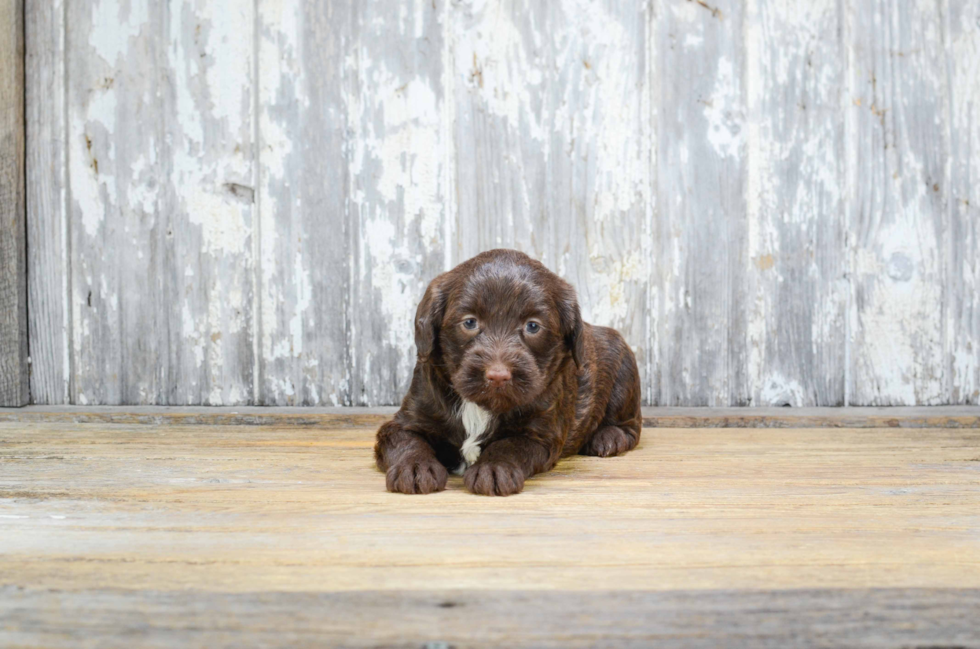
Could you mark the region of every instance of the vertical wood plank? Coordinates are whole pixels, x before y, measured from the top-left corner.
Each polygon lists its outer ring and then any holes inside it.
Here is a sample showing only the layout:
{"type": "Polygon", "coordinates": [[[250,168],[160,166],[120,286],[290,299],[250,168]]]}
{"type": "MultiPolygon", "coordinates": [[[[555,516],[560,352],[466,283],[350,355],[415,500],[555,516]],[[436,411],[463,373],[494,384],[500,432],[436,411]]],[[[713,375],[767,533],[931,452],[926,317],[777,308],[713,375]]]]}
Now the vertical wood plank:
{"type": "Polygon", "coordinates": [[[174,1],[156,4],[96,0],[69,5],[69,169],[72,211],[71,246],[74,400],[79,403],[236,404],[251,399],[251,216],[253,199],[251,62],[254,19],[250,7],[236,2],[174,1]]]}
{"type": "Polygon", "coordinates": [[[9,0],[0,5],[0,406],[23,406],[29,402],[26,244],[25,217],[24,53],[23,0],[9,0]]]}
{"type": "Polygon", "coordinates": [[[259,0],[259,199],[260,296],[259,325],[259,403],[271,405],[344,405],[349,403],[347,356],[347,302],[349,291],[347,224],[346,106],[344,67],[350,44],[350,3],[340,0],[303,1],[259,0]]]}
{"type": "Polygon", "coordinates": [[[61,0],[25,0],[26,91],[27,167],[28,307],[31,362],[31,401],[37,404],[68,404],[70,391],[70,331],[68,239],[65,95],[65,3],[61,0]]]}
{"type": "Polygon", "coordinates": [[[648,3],[571,0],[550,3],[500,0],[484,2],[462,2],[453,4],[453,80],[456,108],[456,158],[459,223],[454,244],[454,261],[461,261],[489,248],[508,247],[524,250],[575,285],[585,320],[621,330],[636,353],[645,385],[649,382],[648,370],[653,230],[651,189],[653,133],[648,57],[650,15],[648,3]]]}
{"type": "Polygon", "coordinates": [[[752,406],[836,406],[844,403],[847,287],[843,198],[843,121],[840,104],[845,76],[844,52],[839,36],[838,0],[750,0],[747,4],[746,26],[747,162],[747,279],[748,389],[752,406]]]}
{"type": "Polygon", "coordinates": [[[348,74],[349,171],[352,266],[349,338],[351,363],[350,402],[354,405],[398,403],[406,391],[415,360],[413,323],[416,306],[429,280],[445,268],[445,234],[448,194],[453,185],[447,181],[445,148],[450,146],[443,123],[447,109],[443,84],[444,57],[443,18],[447,0],[407,0],[394,5],[383,2],[356,2],[352,22],[353,43],[348,74]]]}
{"type": "Polygon", "coordinates": [[[960,404],[980,404],[980,4],[963,0],[950,0],[948,19],[951,116],[950,129],[951,182],[949,199],[951,203],[947,254],[946,307],[948,388],[944,401],[960,404]]]}
{"type": "Polygon", "coordinates": [[[946,400],[943,267],[942,254],[948,191],[947,157],[949,152],[946,71],[939,4],[923,1],[871,0],[848,4],[845,26],[850,52],[850,105],[845,104],[848,128],[849,231],[853,293],[849,322],[851,340],[848,397],[850,405],[890,405],[937,404],[946,400]]]}
{"type": "Polygon", "coordinates": [[[169,353],[166,402],[180,404],[230,405],[250,403],[253,397],[253,224],[255,219],[254,118],[254,5],[236,0],[171,0],[166,15],[166,68],[165,111],[159,117],[165,145],[168,182],[161,211],[172,219],[167,231],[173,234],[164,265],[157,270],[164,288],[170,292],[167,326],[169,353]]]}
{"type": "Polygon", "coordinates": [[[745,183],[745,99],[743,85],[743,3],[733,1],[701,2],[663,0],[658,3],[658,52],[660,59],[660,110],[658,122],[658,216],[661,222],[660,261],[664,269],[661,327],[659,331],[660,389],[654,400],[659,405],[723,406],[748,404],[746,290],[747,265],[745,183]]]}
{"type": "Polygon", "coordinates": [[[156,270],[164,266],[167,242],[174,236],[162,200],[169,172],[162,161],[165,154],[161,124],[163,84],[164,11],[152,15],[144,4],[123,5],[113,0],[69,2],[66,22],[73,27],[67,31],[68,159],[72,350],[72,402],[80,404],[166,403],[168,279],[156,270]]]}

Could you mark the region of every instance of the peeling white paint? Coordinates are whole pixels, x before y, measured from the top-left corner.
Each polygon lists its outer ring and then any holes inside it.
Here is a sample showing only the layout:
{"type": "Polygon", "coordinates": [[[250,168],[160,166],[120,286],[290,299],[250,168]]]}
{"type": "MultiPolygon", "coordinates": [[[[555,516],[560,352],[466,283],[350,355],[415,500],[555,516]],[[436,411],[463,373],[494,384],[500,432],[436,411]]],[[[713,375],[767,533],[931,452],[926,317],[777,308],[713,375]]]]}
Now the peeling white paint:
{"type": "Polygon", "coordinates": [[[224,195],[219,195],[200,186],[189,186],[182,200],[182,209],[187,214],[189,222],[201,228],[203,251],[209,254],[222,254],[243,255],[249,250],[248,243],[251,229],[239,204],[234,204],[224,195]]]}
{"type": "Polygon", "coordinates": [[[838,31],[838,4],[833,0],[819,0],[797,6],[758,0],[748,0],[745,18],[745,88],[748,115],[743,133],[745,138],[748,290],[746,305],[748,395],[753,405],[810,405],[815,400],[830,405],[844,401],[844,355],[836,351],[846,348],[844,313],[849,289],[844,279],[846,256],[834,251],[834,234],[843,231],[842,150],[840,146],[840,121],[836,119],[843,70],[834,36],[838,31]]]}
{"type": "Polygon", "coordinates": [[[531,95],[545,80],[540,60],[536,56],[534,43],[527,43],[525,37],[514,23],[510,13],[502,10],[495,0],[476,0],[465,7],[467,14],[461,30],[454,42],[455,48],[453,57],[456,65],[456,79],[464,79],[471,92],[478,93],[487,109],[493,114],[506,119],[513,128],[519,128],[531,138],[542,142],[548,131],[539,114],[526,110],[533,105],[531,95]]]}
{"type": "Polygon", "coordinates": [[[850,80],[852,103],[848,110],[855,150],[849,162],[849,173],[855,174],[855,195],[849,226],[854,238],[854,297],[850,321],[853,327],[851,402],[879,405],[935,404],[944,401],[947,386],[943,314],[944,291],[943,248],[939,233],[945,229],[945,207],[939,207],[949,186],[948,162],[941,162],[948,147],[947,130],[934,122],[937,114],[945,114],[947,64],[941,49],[927,46],[940,40],[940,16],[935,6],[913,5],[903,12],[884,12],[881,6],[860,6],[854,10],[857,21],[889,21],[888,28],[852,31],[860,46],[854,50],[855,61],[850,80]],[[898,29],[898,21],[911,21],[915,30],[898,29]],[[857,153],[870,145],[872,155],[857,153]]]}
{"type": "Polygon", "coordinates": [[[409,353],[414,342],[414,314],[418,298],[417,283],[414,266],[403,261],[408,255],[408,251],[394,245],[396,235],[394,224],[389,221],[377,219],[367,222],[363,228],[361,273],[364,278],[370,278],[371,285],[380,298],[383,316],[386,320],[387,339],[385,343],[393,349],[409,353]]]}
{"type": "Polygon", "coordinates": [[[297,292],[296,303],[290,323],[290,331],[292,343],[292,355],[299,357],[303,352],[303,319],[312,299],[312,291],[310,273],[304,267],[302,255],[297,253],[295,257],[294,274],[294,280],[297,292]]]}
{"type": "Polygon", "coordinates": [[[973,2],[958,2],[950,6],[948,45],[951,57],[951,115],[953,140],[950,179],[951,215],[963,226],[959,232],[950,231],[948,279],[946,302],[946,339],[951,359],[947,388],[956,402],[980,404],[980,305],[976,296],[980,295],[980,117],[980,4],[973,2]],[[960,252],[958,267],[952,253],[958,248],[960,252]]]}
{"type": "Polygon", "coordinates": [[[718,155],[724,158],[737,158],[741,156],[742,136],[742,124],[743,120],[738,108],[741,104],[740,89],[737,73],[730,58],[721,58],[718,62],[714,89],[710,99],[706,101],[703,113],[708,124],[707,139],[718,155]]]}
{"type": "Polygon", "coordinates": [[[116,64],[118,58],[126,53],[129,47],[129,40],[138,36],[145,27],[149,18],[148,14],[149,4],[145,2],[118,0],[99,0],[92,3],[91,28],[88,39],[89,46],[107,63],[111,65],[116,64]]]}
{"type": "Polygon", "coordinates": [[[418,78],[400,86],[396,77],[385,75],[379,91],[389,96],[384,105],[385,122],[381,132],[368,131],[360,141],[361,146],[356,149],[351,172],[356,175],[362,172],[366,157],[374,161],[380,168],[374,188],[379,192],[381,200],[390,203],[402,202],[402,213],[409,218],[418,218],[423,241],[436,242],[441,235],[442,212],[440,178],[442,160],[439,154],[441,129],[438,120],[440,107],[432,88],[418,78]]]}
{"type": "MultiPolygon", "coordinates": [[[[584,319],[594,324],[622,328],[627,322],[627,317],[630,312],[629,300],[632,293],[631,289],[644,283],[647,271],[639,249],[627,251],[624,257],[613,261],[600,271],[595,273],[590,281],[591,297],[590,301],[582,305],[584,319]]],[[[594,266],[599,257],[593,255],[594,266]]]]}
{"type": "Polygon", "coordinates": [[[771,372],[762,387],[758,403],[752,404],[758,406],[784,406],[801,407],[807,405],[810,401],[809,397],[801,384],[796,380],[787,378],[776,372],[771,372]]]}
{"type": "MultiPolygon", "coordinates": [[[[382,393],[388,395],[392,383],[405,384],[414,364],[414,316],[417,302],[429,278],[422,276],[430,254],[435,257],[444,251],[445,205],[450,188],[444,186],[448,171],[444,168],[445,102],[439,88],[440,78],[433,78],[423,71],[405,72],[405,60],[380,46],[379,40],[392,37],[373,31],[392,28],[384,22],[373,21],[358,43],[357,56],[351,63],[360,82],[347,99],[348,121],[351,126],[350,176],[349,197],[352,213],[357,217],[357,260],[352,279],[368,309],[350,314],[354,371],[361,379],[359,394],[352,395],[355,403],[376,401],[382,393]],[[365,334],[371,330],[378,332],[371,340],[365,334]]],[[[399,28],[412,31],[437,27],[429,2],[415,0],[416,4],[400,18],[399,28]]],[[[443,60],[442,53],[433,51],[436,63],[443,60]]],[[[412,57],[413,45],[403,56],[412,57]]]]}

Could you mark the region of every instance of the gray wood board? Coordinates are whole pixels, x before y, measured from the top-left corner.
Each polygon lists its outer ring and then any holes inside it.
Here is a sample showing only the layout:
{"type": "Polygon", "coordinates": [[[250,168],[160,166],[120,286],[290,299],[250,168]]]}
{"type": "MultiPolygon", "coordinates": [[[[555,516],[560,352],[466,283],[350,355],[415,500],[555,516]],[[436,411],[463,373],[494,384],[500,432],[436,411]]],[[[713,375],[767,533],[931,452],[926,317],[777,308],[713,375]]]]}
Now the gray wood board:
{"type": "Polygon", "coordinates": [[[72,3],[68,8],[68,171],[70,179],[70,236],[73,403],[125,403],[202,404],[242,403],[252,395],[252,249],[253,189],[252,10],[236,2],[178,3],[147,5],[109,0],[101,3],[72,3]]]}
{"type": "Polygon", "coordinates": [[[26,137],[30,145],[27,149],[27,202],[32,215],[27,221],[29,333],[32,368],[30,380],[31,400],[37,403],[66,403],[70,401],[71,364],[70,357],[71,312],[69,297],[70,277],[67,200],[68,194],[66,156],[67,138],[65,68],[65,3],[61,0],[25,0],[26,77],[31,80],[26,85],[26,137]]]}
{"type": "Polygon", "coordinates": [[[114,590],[51,591],[10,585],[0,588],[0,616],[5,620],[0,639],[10,646],[89,647],[172,646],[195,647],[283,646],[392,647],[509,647],[774,647],[860,646],[867,647],[980,647],[980,628],[976,620],[980,592],[976,589],[845,589],[555,592],[494,590],[218,593],[189,590],[176,591],[114,590]]]}
{"type": "Polygon", "coordinates": [[[22,406],[29,402],[27,280],[25,213],[24,42],[23,3],[19,0],[10,0],[0,5],[0,406],[22,406]]]}
{"type": "Polygon", "coordinates": [[[257,109],[258,113],[258,184],[257,193],[258,228],[255,234],[257,299],[255,309],[256,363],[254,403],[269,405],[348,405],[350,376],[347,357],[348,303],[350,297],[348,199],[347,56],[350,50],[350,3],[335,1],[311,2],[259,0],[258,5],[257,109]]]}
{"type": "Polygon", "coordinates": [[[743,76],[746,55],[742,46],[744,6],[736,0],[711,3],[659,1],[658,5],[657,54],[660,59],[658,89],[658,217],[662,228],[656,257],[664,269],[657,356],[660,390],[654,397],[654,404],[702,406],[747,405],[749,401],[747,374],[747,319],[744,309],[748,300],[747,272],[746,171],[746,100],[743,76]]]}
{"type": "Polygon", "coordinates": [[[877,0],[852,4],[843,28],[851,57],[849,68],[847,118],[847,170],[849,187],[848,228],[853,298],[849,315],[850,337],[848,403],[877,405],[932,404],[947,402],[949,388],[943,359],[945,347],[943,265],[943,240],[948,223],[949,167],[947,163],[950,144],[947,73],[943,43],[943,26],[939,3],[902,3],[889,0],[877,0]]]}
{"type": "Polygon", "coordinates": [[[946,235],[947,250],[946,261],[945,307],[947,391],[943,398],[955,403],[980,403],[980,251],[980,4],[963,0],[950,0],[946,40],[949,56],[950,90],[950,154],[949,225],[946,235]]]}
{"type": "Polygon", "coordinates": [[[748,249],[742,261],[748,286],[744,304],[747,346],[746,379],[749,403],[762,406],[843,405],[845,397],[846,306],[848,293],[843,181],[843,119],[840,107],[846,68],[845,52],[840,36],[841,4],[834,0],[820,0],[803,3],[757,0],[747,3],[745,48],[748,121],[745,126],[747,145],[746,215],[748,249]]]}

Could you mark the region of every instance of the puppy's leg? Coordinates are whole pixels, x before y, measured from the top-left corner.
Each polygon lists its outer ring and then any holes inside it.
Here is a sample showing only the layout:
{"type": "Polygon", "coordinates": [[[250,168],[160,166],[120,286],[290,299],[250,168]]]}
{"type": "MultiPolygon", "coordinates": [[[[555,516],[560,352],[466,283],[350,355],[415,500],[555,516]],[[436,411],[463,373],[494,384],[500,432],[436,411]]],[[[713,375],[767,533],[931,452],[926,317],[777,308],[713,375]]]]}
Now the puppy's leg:
{"type": "Polygon", "coordinates": [[[410,494],[425,494],[445,490],[448,475],[447,470],[439,461],[431,445],[418,434],[407,430],[394,421],[389,421],[379,429],[375,449],[376,462],[379,469],[386,472],[386,486],[389,491],[410,494]]]}
{"type": "Polygon", "coordinates": [[[625,453],[635,448],[639,442],[642,422],[639,375],[634,356],[624,341],[619,337],[616,347],[620,353],[619,363],[604,417],[591,437],[580,450],[580,454],[604,457],[609,457],[625,453]]]}
{"type": "Polygon", "coordinates": [[[505,496],[521,493],[526,479],[535,474],[549,469],[555,464],[558,454],[556,449],[549,450],[539,442],[525,437],[511,437],[492,442],[483,450],[477,462],[467,469],[463,477],[465,487],[475,494],[491,496],[505,496]]]}

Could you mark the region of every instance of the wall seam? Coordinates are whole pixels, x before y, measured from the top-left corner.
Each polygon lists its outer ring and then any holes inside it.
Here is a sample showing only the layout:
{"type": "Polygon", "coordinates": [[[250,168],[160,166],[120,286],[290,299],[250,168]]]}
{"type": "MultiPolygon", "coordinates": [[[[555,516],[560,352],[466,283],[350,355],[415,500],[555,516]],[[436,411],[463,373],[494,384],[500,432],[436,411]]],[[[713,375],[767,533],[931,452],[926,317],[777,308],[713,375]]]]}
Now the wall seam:
{"type": "Polygon", "coordinates": [[[953,105],[954,101],[953,68],[953,60],[950,50],[949,0],[936,0],[940,21],[940,30],[945,68],[945,99],[943,109],[946,128],[945,159],[943,167],[942,196],[944,217],[943,230],[941,312],[942,323],[943,375],[940,405],[950,405],[954,403],[952,381],[954,373],[953,348],[955,335],[949,300],[957,298],[949,292],[949,279],[951,275],[951,259],[953,248],[952,227],[955,216],[955,198],[952,194],[953,172],[953,105]]]}
{"type": "Polygon", "coordinates": [[[261,127],[260,66],[259,62],[261,31],[259,0],[253,0],[252,6],[253,12],[252,74],[253,78],[252,100],[253,180],[252,249],[253,264],[252,281],[252,351],[253,355],[252,380],[252,404],[262,406],[262,377],[261,354],[262,326],[262,274],[261,241],[262,222],[261,181],[261,127]]]}
{"type": "Polygon", "coordinates": [[[445,193],[443,235],[443,270],[448,271],[455,265],[456,257],[454,253],[453,237],[458,228],[456,166],[455,113],[455,43],[452,37],[452,0],[444,0],[442,30],[443,34],[442,89],[443,94],[442,127],[442,135],[444,140],[443,155],[444,170],[443,181],[445,193]]]}
{"type": "MultiPolygon", "coordinates": [[[[657,168],[656,133],[658,112],[653,105],[654,90],[656,79],[656,41],[654,37],[656,13],[654,0],[649,0],[646,4],[644,53],[646,60],[646,81],[642,104],[646,132],[647,178],[647,198],[645,207],[646,243],[649,247],[647,257],[650,261],[647,280],[647,304],[644,334],[646,349],[646,376],[648,385],[645,391],[645,405],[654,405],[655,393],[654,387],[656,372],[655,362],[658,355],[654,353],[655,345],[659,343],[660,337],[654,335],[655,325],[662,321],[660,299],[663,293],[659,289],[660,274],[657,270],[659,258],[654,255],[657,246],[656,229],[657,168]],[[656,319],[652,308],[657,305],[656,319]]],[[[655,382],[659,388],[659,376],[655,382]]]]}
{"type": "Polygon", "coordinates": [[[27,404],[33,404],[33,395],[31,389],[32,364],[30,328],[30,289],[28,206],[29,199],[27,177],[28,161],[27,94],[28,72],[27,57],[27,0],[20,4],[21,65],[22,75],[21,95],[22,111],[21,127],[23,135],[23,142],[21,154],[23,161],[21,184],[21,189],[24,199],[21,217],[24,234],[22,252],[24,256],[24,273],[22,295],[24,302],[24,319],[23,328],[25,339],[27,371],[24,378],[26,382],[27,404]]]}
{"type": "Polygon", "coordinates": [[[851,219],[855,200],[851,158],[852,134],[849,99],[853,93],[853,69],[849,38],[850,34],[848,8],[846,0],[838,0],[840,32],[840,47],[844,61],[842,91],[840,101],[840,110],[843,121],[842,144],[843,164],[841,168],[843,195],[843,224],[844,240],[843,244],[845,283],[847,294],[844,323],[844,383],[843,406],[847,407],[850,403],[852,393],[853,375],[851,362],[855,290],[852,246],[851,219]]]}
{"type": "Polygon", "coordinates": [[[68,0],[63,0],[61,7],[62,22],[61,27],[61,59],[62,73],[61,77],[63,110],[61,127],[62,131],[63,160],[61,166],[63,178],[62,191],[62,241],[64,270],[62,277],[64,324],[63,332],[64,403],[74,405],[75,383],[74,314],[72,301],[73,281],[73,254],[71,220],[70,216],[71,202],[71,188],[69,126],[70,122],[69,111],[70,81],[68,59],[69,41],[68,18],[68,0]]]}
{"type": "Polygon", "coordinates": [[[348,15],[349,27],[347,34],[348,41],[341,45],[346,54],[341,65],[341,86],[344,92],[343,111],[343,124],[344,142],[343,146],[344,172],[344,205],[343,232],[347,265],[347,270],[344,312],[345,350],[346,394],[341,396],[345,406],[354,406],[354,345],[352,307],[354,299],[355,285],[354,277],[356,261],[355,256],[356,248],[353,241],[355,230],[352,223],[351,194],[351,168],[352,160],[350,115],[352,91],[349,65],[357,65],[356,51],[350,52],[355,46],[356,40],[353,36],[356,17],[356,4],[354,2],[348,15]],[[348,59],[354,60],[349,64],[348,59]]]}

